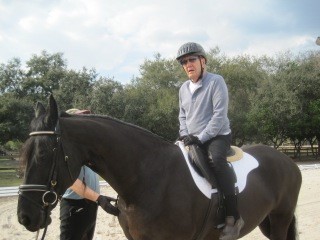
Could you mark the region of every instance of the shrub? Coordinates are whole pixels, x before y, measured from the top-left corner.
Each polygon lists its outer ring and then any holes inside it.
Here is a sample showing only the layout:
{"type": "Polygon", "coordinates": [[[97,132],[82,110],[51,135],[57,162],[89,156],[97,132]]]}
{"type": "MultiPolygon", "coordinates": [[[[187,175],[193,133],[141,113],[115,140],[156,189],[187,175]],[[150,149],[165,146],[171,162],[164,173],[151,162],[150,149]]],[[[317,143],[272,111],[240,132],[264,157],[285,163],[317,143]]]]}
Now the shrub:
{"type": "Polygon", "coordinates": [[[23,143],[18,140],[11,140],[13,141],[9,141],[5,143],[4,148],[9,151],[19,151],[22,146],[23,143]]]}

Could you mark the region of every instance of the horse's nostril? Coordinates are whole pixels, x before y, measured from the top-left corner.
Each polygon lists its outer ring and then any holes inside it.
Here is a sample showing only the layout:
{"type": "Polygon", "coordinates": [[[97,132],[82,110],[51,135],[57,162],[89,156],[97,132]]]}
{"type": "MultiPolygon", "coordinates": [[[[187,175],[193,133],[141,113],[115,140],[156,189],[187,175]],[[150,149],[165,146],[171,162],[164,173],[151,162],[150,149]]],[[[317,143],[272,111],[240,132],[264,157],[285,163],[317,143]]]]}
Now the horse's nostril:
{"type": "Polygon", "coordinates": [[[19,223],[25,226],[28,226],[30,223],[30,219],[26,216],[21,216],[23,217],[19,218],[19,223]]]}

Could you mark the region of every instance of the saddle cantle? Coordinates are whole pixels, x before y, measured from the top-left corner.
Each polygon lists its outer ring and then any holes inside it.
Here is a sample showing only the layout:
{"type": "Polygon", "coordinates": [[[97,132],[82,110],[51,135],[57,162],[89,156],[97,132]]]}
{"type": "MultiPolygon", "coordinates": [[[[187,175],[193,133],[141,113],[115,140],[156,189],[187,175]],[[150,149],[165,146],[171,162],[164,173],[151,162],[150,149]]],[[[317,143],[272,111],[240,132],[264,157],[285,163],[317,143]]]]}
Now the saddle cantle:
{"type": "Polygon", "coordinates": [[[227,161],[230,162],[234,162],[239,160],[243,158],[243,150],[240,148],[235,146],[231,146],[230,149],[227,154],[227,161]]]}

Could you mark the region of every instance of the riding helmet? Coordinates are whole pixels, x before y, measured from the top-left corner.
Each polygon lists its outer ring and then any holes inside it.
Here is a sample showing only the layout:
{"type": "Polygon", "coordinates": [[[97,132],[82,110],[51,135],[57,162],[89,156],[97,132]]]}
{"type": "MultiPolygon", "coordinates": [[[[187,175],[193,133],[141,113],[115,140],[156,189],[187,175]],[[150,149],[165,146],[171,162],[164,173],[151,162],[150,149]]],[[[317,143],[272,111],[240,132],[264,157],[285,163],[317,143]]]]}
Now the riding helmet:
{"type": "Polygon", "coordinates": [[[176,59],[177,60],[179,61],[182,57],[192,54],[204,57],[206,60],[206,54],[203,48],[200,44],[193,42],[189,42],[184,44],[179,48],[176,59]]]}

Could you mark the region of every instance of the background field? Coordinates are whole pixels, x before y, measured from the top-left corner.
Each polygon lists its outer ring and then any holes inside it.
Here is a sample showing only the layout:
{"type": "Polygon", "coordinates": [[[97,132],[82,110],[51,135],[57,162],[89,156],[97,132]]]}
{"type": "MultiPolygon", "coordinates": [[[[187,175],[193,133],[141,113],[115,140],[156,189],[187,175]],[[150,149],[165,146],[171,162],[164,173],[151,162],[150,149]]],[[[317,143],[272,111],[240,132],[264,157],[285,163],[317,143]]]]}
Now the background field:
{"type": "Polygon", "coordinates": [[[14,153],[9,155],[0,156],[0,187],[17,186],[21,184],[22,182],[22,178],[19,178],[19,165],[18,154],[14,153]]]}

